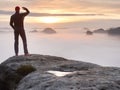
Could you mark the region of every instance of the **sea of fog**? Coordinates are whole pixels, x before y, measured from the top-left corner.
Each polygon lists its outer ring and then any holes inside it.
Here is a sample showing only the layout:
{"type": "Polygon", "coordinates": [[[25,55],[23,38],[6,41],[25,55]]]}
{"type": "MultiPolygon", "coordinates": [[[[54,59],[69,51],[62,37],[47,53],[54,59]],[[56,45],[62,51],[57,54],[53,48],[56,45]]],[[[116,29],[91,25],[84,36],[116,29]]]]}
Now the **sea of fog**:
{"type": "MultiPolygon", "coordinates": [[[[32,32],[26,31],[28,46],[29,51],[31,54],[35,54],[52,55],[67,58],[69,59],[81,61],[94,63],[105,66],[109,66],[120,67],[120,36],[113,36],[106,34],[100,34],[86,35],[86,33],[81,33],[78,31],[74,32],[75,29],[66,30],[65,28],[61,29],[60,28],[56,28],[57,33],[55,34],[47,34],[39,32],[32,32]]],[[[12,30],[8,28],[4,28],[0,30],[0,63],[4,61],[9,58],[9,57],[14,56],[14,46],[13,48],[14,42],[14,35],[12,30]]],[[[18,40],[20,40],[19,49],[20,55],[23,54],[23,47],[21,38],[18,40]]],[[[33,30],[32,28],[31,30],[33,30]]]]}

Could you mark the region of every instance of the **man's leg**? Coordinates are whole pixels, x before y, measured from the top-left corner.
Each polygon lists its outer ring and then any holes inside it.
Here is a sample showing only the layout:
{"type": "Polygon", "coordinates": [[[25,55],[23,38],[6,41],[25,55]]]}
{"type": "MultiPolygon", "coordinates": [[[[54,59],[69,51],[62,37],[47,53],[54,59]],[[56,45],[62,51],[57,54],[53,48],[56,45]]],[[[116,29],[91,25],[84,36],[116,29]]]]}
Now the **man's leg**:
{"type": "Polygon", "coordinates": [[[21,30],[20,36],[21,36],[23,43],[24,51],[25,55],[28,55],[27,42],[25,32],[24,30],[21,30]]]}
{"type": "Polygon", "coordinates": [[[14,44],[15,55],[18,56],[18,52],[19,48],[18,50],[19,40],[19,33],[15,31],[14,32],[14,41],[15,39],[14,44]]]}

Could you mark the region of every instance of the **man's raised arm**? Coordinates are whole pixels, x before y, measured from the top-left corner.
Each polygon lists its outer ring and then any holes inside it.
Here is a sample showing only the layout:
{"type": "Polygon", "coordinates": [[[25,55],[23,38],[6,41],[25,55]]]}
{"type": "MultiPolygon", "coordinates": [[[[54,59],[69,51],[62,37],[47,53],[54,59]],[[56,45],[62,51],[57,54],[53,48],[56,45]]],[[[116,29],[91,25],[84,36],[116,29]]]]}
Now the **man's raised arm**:
{"type": "Polygon", "coordinates": [[[31,12],[25,7],[21,7],[23,8],[23,10],[27,11],[23,14],[27,15],[31,12]]]}

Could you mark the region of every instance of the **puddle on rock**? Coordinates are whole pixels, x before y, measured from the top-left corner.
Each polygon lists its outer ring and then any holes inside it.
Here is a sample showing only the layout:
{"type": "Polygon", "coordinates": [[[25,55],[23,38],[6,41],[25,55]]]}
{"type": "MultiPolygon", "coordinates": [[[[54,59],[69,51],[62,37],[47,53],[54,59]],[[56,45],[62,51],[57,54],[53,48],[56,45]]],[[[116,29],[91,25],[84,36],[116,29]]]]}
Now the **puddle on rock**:
{"type": "Polygon", "coordinates": [[[54,71],[50,70],[52,71],[47,71],[47,72],[55,75],[59,77],[65,76],[74,72],[66,72],[58,71],[54,71]]]}

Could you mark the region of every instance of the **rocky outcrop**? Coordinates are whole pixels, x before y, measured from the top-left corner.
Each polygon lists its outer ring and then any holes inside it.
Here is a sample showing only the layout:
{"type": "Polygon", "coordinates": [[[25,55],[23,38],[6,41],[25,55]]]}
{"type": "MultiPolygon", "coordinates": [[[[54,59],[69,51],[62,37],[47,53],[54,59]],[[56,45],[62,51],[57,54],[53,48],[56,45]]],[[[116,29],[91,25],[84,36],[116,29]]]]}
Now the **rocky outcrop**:
{"type": "Polygon", "coordinates": [[[78,61],[69,60],[59,57],[44,55],[33,55],[29,56],[22,56],[12,57],[7,60],[0,65],[6,68],[0,68],[0,90],[42,90],[120,90],[120,68],[112,67],[104,67],[94,64],[78,61]],[[20,77],[18,81],[16,84],[16,79],[13,78],[13,82],[11,77],[10,79],[9,77],[21,76],[15,71],[23,65],[30,65],[37,69],[36,70],[28,74],[21,78],[20,77]],[[11,89],[4,89],[5,87],[4,88],[4,83],[6,83],[11,89]],[[4,72],[9,72],[10,75],[9,75],[4,72]],[[5,82],[3,83],[2,81],[4,81],[5,82]],[[13,83],[12,85],[10,84],[13,83]]]}

